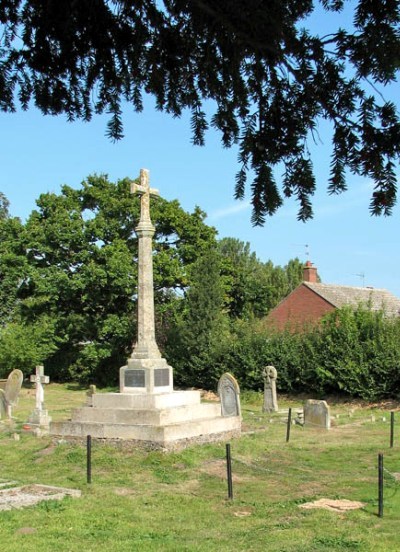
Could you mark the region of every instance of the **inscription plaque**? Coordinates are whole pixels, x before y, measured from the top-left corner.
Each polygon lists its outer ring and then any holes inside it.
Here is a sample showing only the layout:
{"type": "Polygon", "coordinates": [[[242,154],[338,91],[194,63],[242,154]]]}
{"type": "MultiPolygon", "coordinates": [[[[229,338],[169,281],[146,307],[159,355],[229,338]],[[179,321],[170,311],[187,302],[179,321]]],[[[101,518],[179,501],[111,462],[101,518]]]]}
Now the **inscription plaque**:
{"type": "Polygon", "coordinates": [[[163,368],[161,369],[156,369],[154,372],[154,383],[155,387],[168,386],[169,384],[169,369],[167,368],[163,368]]]}
{"type": "Polygon", "coordinates": [[[129,369],[125,370],[125,387],[145,387],[145,371],[142,369],[129,369]]]}

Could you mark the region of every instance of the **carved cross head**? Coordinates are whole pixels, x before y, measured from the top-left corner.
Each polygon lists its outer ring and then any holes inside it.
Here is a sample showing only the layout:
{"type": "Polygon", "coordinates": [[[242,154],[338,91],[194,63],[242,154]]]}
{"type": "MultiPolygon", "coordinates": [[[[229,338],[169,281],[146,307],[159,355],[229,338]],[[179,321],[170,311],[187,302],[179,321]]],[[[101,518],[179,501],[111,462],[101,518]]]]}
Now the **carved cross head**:
{"type": "Polygon", "coordinates": [[[140,221],[150,221],[150,197],[156,197],[160,195],[158,189],[150,188],[149,177],[149,171],[146,169],[140,169],[140,184],[132,183],[131,188],[131,193],[140,195],[141,201],[141,206],[140,221]]]}

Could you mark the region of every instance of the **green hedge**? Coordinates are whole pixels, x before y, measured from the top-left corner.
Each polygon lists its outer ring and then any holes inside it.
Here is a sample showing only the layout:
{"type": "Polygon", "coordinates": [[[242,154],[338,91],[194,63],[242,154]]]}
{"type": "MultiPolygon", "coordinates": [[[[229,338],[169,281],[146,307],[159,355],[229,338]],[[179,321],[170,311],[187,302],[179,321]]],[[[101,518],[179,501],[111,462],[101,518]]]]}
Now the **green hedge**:
{"type": "Polygon", "coordinates": [[[271,334],[254,330],[252,325],[243,326],[216,351],[215,360],[219,373],[226,371],[233,373],[239,381],[242,389],[260,390],[263,386],[261,373],[264,366],[271,364],[275,366],[278,372],[278,389],[283,392],[301,392],[312,393],[318,396],[335,393],[342,393],[369,400],[400,396],[400,320],[386,318],[383,312],[374,312],[363,305],[355,310],[348,308],[339,309],[325,318],[319,327],[310,329],[300,334],[293,334],[286,332],[271,334]]]}

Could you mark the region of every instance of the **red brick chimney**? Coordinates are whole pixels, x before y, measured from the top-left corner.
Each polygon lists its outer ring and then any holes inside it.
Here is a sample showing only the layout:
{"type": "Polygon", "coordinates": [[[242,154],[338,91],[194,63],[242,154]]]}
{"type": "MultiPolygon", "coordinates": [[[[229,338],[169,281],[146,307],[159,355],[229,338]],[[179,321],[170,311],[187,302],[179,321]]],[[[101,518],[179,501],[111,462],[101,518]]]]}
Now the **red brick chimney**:
{"type": "Polygon", "coordinates": [[[311,283],[316,283],[318,282],[317,269],[310,261],[307,261],[304,266],[303,271],[303,281],[311,283]]]}

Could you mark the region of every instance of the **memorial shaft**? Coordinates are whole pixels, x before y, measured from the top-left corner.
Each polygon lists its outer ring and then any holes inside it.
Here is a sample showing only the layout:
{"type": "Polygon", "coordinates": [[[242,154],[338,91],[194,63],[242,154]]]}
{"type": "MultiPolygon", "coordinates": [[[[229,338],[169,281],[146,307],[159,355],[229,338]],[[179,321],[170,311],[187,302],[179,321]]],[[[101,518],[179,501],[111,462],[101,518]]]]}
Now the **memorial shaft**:
{"type": "Polygon", "coordinates": [[[141,210],[139,223],[135,229],[138,239],[138,300],[137,311],[138,315],[137,322],[137,343],[132,353],[131,358],[160,358],[161,355],[156,342],[155,335],[154,300],[153,271],[153,253],[152,240],[155,230],[150,218],[150,196],[158,196],[158,191],[150,188],[149,183],[149,175],[147,169],[142,169],[140,175],[140,184],[134,184],[131,192],[140,194],[141,198],[141,210]]]}
{"type": "Polygon", "coordinates": [[[138,314],[137,321],[138,326],[137,331],[137,343],[132,356],[135,358],[157,358],[161,356],[156,342],[155,335],[154,302],[153,280],[152,257],[152,238],[154,234],[154,228],[144,228],[139,225],[135,230],[138,237],[138,305],[137,310],[138,314]]]}
{"type": "Polygon", "coordinates": [[[173,374],[172,369],[162,357],[156,342],[155,333],[154,299],[153,280],[153,253],[152,240],[155,230],[150,217],[150,197],[159,195],[158,190],[151,189],[149,183],[149,172],[145,169],[140,170],[140,183],[132,183],[131,192],[140,196],[140,219],[135,231],[138,238],[138,277],[137,300],[137,340],[126,366],[120,368],[120,393],[144,394],[169,393],[173,391],[173,374]]]}

